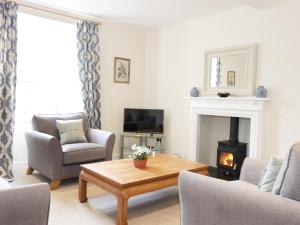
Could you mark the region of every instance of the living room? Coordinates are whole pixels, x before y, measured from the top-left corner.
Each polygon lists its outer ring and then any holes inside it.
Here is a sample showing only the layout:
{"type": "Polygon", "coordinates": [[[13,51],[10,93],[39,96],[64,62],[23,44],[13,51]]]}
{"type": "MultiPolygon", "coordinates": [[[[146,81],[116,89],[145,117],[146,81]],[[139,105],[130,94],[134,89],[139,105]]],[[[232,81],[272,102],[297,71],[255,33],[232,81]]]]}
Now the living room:
{"type": "Polygon", "coordinates": [[[3,178],[0,182],[0,222],[6,225],[103,224],[163,224],[202,225],[215,224],[260,224],[265,225],[300,224],[299,210],[300,204],[297,158],[300,154],[300,135],[298,91],[299,70],[295,66],[300,55],[300,32],[298,28],[300,0],[181,0],[175,1],[121,0],[30,0],[0,1],[0,30],[1,126],[0,171],[3,178]],[[73,129],[80,126],[78,133],[66,130],[68,126],[73,129]],[[225,63],[234,61],[240,60],[231,68],[225,63]],[[137,115],[139,124],[133,120],[137,115]],[[155,125],[148,125],[155,120],[155,125]]]}

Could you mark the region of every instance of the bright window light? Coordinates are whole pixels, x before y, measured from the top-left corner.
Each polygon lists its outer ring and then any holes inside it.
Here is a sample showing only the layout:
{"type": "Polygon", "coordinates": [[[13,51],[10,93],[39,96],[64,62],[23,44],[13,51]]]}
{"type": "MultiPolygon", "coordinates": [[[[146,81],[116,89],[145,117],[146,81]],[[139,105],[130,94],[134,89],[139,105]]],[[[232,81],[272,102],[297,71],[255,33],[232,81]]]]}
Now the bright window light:
{"type": "Polygon", "coordinates": [[[15,161],[22,159],[26,156],[26,152],[24,134],[25,130],[31,129],[31,119],[33,115],[41,113],[45,114],[66,113],[83,111],[83,104],[81,94],[81,87],[78,73],[77,54],[76,25],[55,20],[30,15],[22,13],[18,13],[18,41],[17,48],[18,54],[17,71],[16,107],[14,145],[14,151],[15,161]]]}

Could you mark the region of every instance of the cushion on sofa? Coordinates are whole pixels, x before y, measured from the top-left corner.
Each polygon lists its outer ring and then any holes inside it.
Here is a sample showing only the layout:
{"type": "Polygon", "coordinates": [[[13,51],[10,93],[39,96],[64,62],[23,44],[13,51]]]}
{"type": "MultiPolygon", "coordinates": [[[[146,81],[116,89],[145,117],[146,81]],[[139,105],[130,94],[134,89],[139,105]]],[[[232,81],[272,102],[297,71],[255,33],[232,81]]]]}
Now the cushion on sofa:
{"type": "Polygon", "coordinates": [[[106,152],[104,147],[98,144],[92,143],[75,143],[73,144],[68,144],[62,145],[63,157],[63,163],[66,164],[74,164],[105,159],[106,155],[106,152]]]}
{"type": "Polygon", "coordinates": [[[34,130],[51,135],[56,137],[59,138],[59,135],[58,130],[56,126],[56,120],[65,120],[82,119],[83,121],[83,126],[85,135],[87,138],[88,132],[88,128],[89,130],[87,119],[84,113],[80,112],[79,113],[63,114],[38,114],[33,116],[32,121],[32,125],[34,130]]]}
{"type": "Polygon", "coordinates": [[[292,199],[298,201],[300,201],[300,150],[300,142],[299,142],[295,144],[294,144],[290,150],[285,158],[282,166],[275,182],[272,192],[281,196],[292,199]]]}
{"type": "Polygon", "coordinates": [[[259,190],[266,192],[271,192],[273,188],[274,184],[279,172],[283,162],[283,159],[280,158],[276,156],[272,156],[267,165],[263,171],[260,181],[258,185],[259,190]]]}
{"type": "Polygon", "coordinates": [[[83,120],[81,119],[77,119],[79,120],[57,120],[56,123],[58,131],[59,131],[60,139],[61,144],[82,143],[86,143],[87,141],[84,133],[83,126],[83,120]]]}

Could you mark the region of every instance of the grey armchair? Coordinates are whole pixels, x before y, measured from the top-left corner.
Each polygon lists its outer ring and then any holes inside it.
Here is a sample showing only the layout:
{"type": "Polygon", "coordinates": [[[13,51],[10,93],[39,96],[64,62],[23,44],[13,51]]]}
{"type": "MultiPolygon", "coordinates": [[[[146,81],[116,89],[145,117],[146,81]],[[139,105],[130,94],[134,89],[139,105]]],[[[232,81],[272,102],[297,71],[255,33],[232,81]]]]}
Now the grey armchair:
{"type": "Polygon", "coordinates": [[[48,225],[48,220],[50,201],[49,184],[40,184],[28,185],[17,187],[11,187],[7,184],[0,178],[0,223],[4,225],[48,225]]]}
{"type": "Polygon", "coordinates": [[[240,180],[231,182],[221,180],[184,171],[180,174],[179,181],[179,187],[181,210],[181,225],[252,225],[256,224],[261,225],[300,225],[300,203],[296,201],[283,197],[269,193],[259,191],[257,187],[259,182],[261,173],[267,162],[247,158],[244,162],[240,176],[240,180]]]}
{"type": "Polygon", "coordinates": [[[87,120],[84,113],[72,113],[74,114],[58,115],[34,115],[32,120],[33,130],[25,133],[25,135],[28,151],[28,168],[27,173],[28,175],[32,174],[35,169],[51,180],[50,186],[51,190],[58,188],[61,180],[71,178],[78,177],[80,170],[80,164],[110,160],[112,159],[112,153],[115,140],[115,135],[111,132],[89,128],[87,124],[87,120]],[[60,144],[59,135],[56,125],[56,120],[69,120],[71,119],[83,119],[83,124],[84,130],[88,143],[60,144]]]}

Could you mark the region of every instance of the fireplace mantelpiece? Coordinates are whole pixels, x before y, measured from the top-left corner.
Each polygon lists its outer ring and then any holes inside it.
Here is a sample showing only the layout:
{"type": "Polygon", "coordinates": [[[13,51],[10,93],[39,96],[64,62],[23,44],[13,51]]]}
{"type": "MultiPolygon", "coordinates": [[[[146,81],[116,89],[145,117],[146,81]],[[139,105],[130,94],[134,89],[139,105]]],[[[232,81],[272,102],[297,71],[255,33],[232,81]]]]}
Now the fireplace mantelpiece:
{"type": "Polygon", "coordinates": [[[267,98],[245,97],[234,97],[222,98],[215,96],[208,96],[204,97],[189,97],[190,105],[190,125],[189,123],[190,134],[188,158],[191,160],[197,160],[197,152],[199,148],[200,144],[201,127],[200,116],[203,115],[218,116],[231,117],[250,118],[250,132],[249,153],[249,157],[254,158],[261,158],[261,140],[262,120],[262,116],[264,105],[268,100],[267,98]]]}

